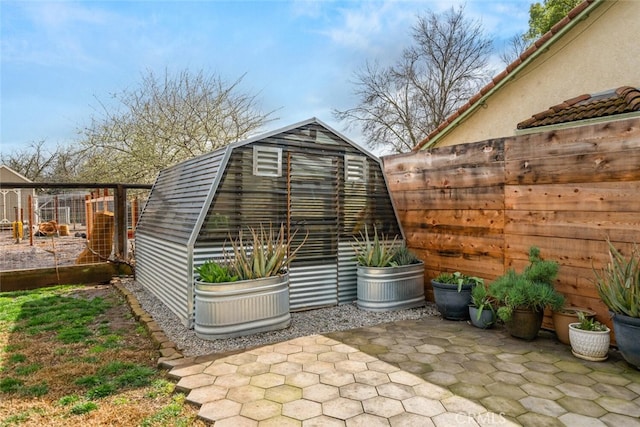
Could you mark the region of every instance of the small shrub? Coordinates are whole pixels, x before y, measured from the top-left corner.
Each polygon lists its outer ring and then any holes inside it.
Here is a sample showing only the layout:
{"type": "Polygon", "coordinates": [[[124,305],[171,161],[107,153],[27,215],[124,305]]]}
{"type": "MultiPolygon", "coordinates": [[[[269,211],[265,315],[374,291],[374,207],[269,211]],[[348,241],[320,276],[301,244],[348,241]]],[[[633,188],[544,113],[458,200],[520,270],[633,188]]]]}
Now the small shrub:
{"type": "Polygon", "coordinates": [[[71,408],[70,413],[74,415],[80,415],[88,413],[94,410],[98,409],[98,405],[96,403],[92,402],[83,402],[75,405],[71,408]]]}

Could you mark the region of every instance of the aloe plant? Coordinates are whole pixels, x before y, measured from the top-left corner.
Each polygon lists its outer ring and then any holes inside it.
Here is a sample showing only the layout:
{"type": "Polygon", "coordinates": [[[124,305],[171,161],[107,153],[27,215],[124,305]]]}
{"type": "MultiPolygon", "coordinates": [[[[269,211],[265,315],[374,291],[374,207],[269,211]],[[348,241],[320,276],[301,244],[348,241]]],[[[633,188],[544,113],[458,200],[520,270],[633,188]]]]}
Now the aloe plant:
{"type": "Polygon", "coordinates": [[[277,233],[271,226],[266,230],[261,223],[259,230],[249,227],[250,238],[246,240],[241,229],[236,239],[231,239],[232,255],[226,255],[241,280],[246,280],[274,276],[283,273],[293,260],[308,238],[308,233],[301,243],[294,248],[292,243],[298,231],[296,229],[287,239],[283,223],[277,233]]]}
{"type": "Polygon", "coordinates": [[[633,245],[629,257],[625,257],[621,252],[617,250],[609,240],[607,240],[609,248],[609,263],[600,271],[594,270],[596,278],[596,286],[600,297],[610,310],[616,313],[636,318],[640,318],[640,250],[636,244],[633,245]]]}
{"type": "Polygon", "coordinates": [[[356,238],[353,247],[356,254],[356,260],[359,265],[369,267],[386,267],[393,266],[392,263],[397,250],[397,236],[390,243],[384,234],[379,234],[374,225],[373,236],[370,236],[366,224],[364,233],[360,232],[360,239],[356,238]]]}

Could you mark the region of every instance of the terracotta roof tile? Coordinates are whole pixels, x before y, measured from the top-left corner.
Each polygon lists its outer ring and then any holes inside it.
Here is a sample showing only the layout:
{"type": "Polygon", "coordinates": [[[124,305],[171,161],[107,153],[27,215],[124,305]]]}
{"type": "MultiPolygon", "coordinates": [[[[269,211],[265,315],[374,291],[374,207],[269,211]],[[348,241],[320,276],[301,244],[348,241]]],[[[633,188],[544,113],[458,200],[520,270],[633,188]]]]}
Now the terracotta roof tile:
{"type": "Polygon", "coordinates": [[[532,117],[516,125],[518,129],[528,129],[536,127],[552,125],[580,120],[590,119],[638,111],[640,111],[640,90],[636,88],[628,86],[624,86],[617,89],[597,94],[589,95],[587,94],[576,97],[551,107],[546,110],[533,115],[532,117]]]}
{"type": "Polygon", "coordinates": [[[517,59],[507,66],[505,70],[495,77],[484,87],[479,92],[480,96],[476,95],[471,98],[470,101],[461,106],[456,112],[448,117],[434,130],[425,138],[413,148],[413,151],[418,151],[439,133],[445,129],[455,120],[452,116],[458,117],[467,111],[472,105],[476,103],[488,92],[504,79],[548,41],[557,33],[592,4],[596,0],[584,0],[568,13],[568,15],[557,23],[537,41],[522,53],[517,59]]]}

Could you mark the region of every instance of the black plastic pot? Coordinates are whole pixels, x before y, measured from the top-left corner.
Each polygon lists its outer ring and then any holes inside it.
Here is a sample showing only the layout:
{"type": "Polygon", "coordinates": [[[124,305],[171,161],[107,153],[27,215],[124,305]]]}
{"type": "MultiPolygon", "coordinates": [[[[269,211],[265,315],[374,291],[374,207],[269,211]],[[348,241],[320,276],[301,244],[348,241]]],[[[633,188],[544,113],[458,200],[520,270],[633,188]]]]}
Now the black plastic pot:
{"type": "Polygon", "coordinates": [[[611,313],[612,315],[615,337],[618,348],[624,359],[631,365],[640,370],[640,318],[636,318],[616,313],[611,313]]]}
{"type": "Polygon", "coordinates": [[[433,289],[435,302],[438,310],[445,319],[452,320],[465,320],[469,319],[469,311],[468,307],[471,301],[471,294],[472,284],[463,284],[459,293],[458,286],[453,284],[444,284],[432,280],[431,282],[433,289]]]}

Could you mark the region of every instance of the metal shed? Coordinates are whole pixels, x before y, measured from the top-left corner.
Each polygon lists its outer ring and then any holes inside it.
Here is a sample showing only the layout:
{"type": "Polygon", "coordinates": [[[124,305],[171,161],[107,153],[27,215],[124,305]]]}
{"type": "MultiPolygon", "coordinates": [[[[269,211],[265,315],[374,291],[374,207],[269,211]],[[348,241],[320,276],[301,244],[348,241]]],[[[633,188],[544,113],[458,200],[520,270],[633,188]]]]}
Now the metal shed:
{"type": "Polygon", "coordinates": [[[402,231],[387,186],[380,160],[313,117],[308,120],[252,138],[234,143],[212,152],[183,162],[160,172],[140,217],[136,231],[136,279],[169,307],[186,326],[192,327],[194,314],[194,268],[209,259],[221,256],[225,243],[243,227],[284,223],[287,233],[299,229],[295,239],[303,239],[308,232],[308,239],[290,269],[290,310],[300,310],[347,303],[356,300],[356,268],[352,243],[366,225],[373,227],[389,236],[402,238],[402,231]]]}

